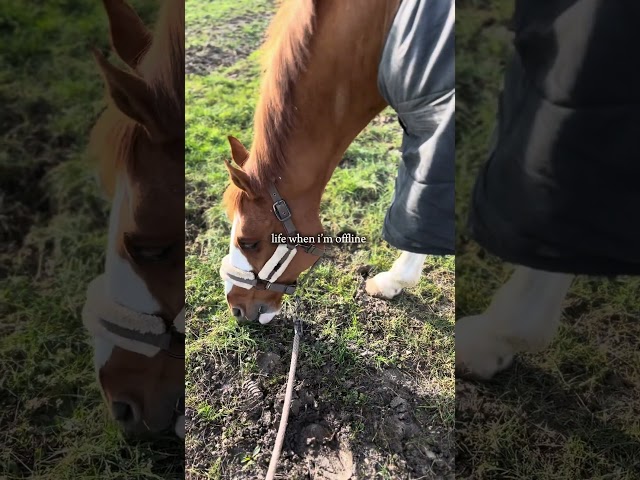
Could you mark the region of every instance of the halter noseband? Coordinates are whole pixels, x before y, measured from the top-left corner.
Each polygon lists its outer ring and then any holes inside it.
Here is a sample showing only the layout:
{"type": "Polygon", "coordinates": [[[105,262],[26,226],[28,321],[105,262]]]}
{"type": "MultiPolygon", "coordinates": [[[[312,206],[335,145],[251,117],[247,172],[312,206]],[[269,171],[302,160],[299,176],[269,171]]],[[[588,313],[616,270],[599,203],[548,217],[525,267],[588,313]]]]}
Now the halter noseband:
{"type": "Polygon", "coordinates": [[[87,291],[87,299],[82,311],[82,317],[85,327],[93,334],[104,338],[124,349],[151,357],[162,351],[172,358],[184,359],[184,355],[175,354],[170,351],[171,341],[175,336],[184,339],[185,327],[185,311],[184,307],[178,314],[170,326],[167,326],[163,318],[157,315],[142,313],[130,309],[109,299],[105,287],[105,278],[103,274],[91,281],[87,291]]]}
{"type": "MultiPolygon", "coordinates": [[[[110,320],[100,318],[99,321],[102,327],[118,338],[123,339],[153,347],[156,347],[170,357],[176,359],[185,359],[184,355],[172,353],[170,349],[172,339],[176,337],[181,338],[184,343],[184,332],[179,331],[175,324],[161,333],[140,332],[120,325],[110,320]]],[[[123,346],[121,342],[117,343],[124,348],[140,353],[139,349],[133,349],[123,346]]],[[[165,323],[161,317],[156,316],[157,320],[165,323]]],[[[184,308],[179,315],[184,316],[184,308]]]]}
{"type": "Polygon", "coordinates": [[[243,270],[234,266],[231,261],[230,255],[224,256],[220,269],[221,277],[235,285],[247,289],[268,290],[290,295],[296,292],[297,283],[287,284],[275,282],[281,276],[300,248],[306,253],[319,257],[324,256],[324,251],[311,244],[290,243],[289,239],[298,233],[292,220],[292,214],[288,205],[279,193],[273,183],[268,188],[273,203],[272,210],[277,219],[282,223],[287,235],[287,243],[279,244],[274,253],[257,275],[252,271],[243,270]]]}

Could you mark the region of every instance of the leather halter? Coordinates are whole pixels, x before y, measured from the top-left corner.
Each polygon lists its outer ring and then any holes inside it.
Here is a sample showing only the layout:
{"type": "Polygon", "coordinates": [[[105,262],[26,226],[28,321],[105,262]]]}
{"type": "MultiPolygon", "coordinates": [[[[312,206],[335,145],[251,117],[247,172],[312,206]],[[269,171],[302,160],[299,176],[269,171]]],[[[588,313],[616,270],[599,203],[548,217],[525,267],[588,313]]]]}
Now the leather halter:
{"type": "MultiPolygon", "coordinates": [[[[177,359],[184,359],[185,355],[172,353],[170,349],[172,339],[177,338],[184,343],[185,339],[185,333],[178,331],[173,324],[163,333],[143,333],[127,328],[121,326],[107,319],[100,318],[99,321],[103,328],[118,337],[155,347],[163,351],[169,357],[177,359]]],[[[137,351],[130,348],[124,347],[126,349],[137,351]]],[[[160,316],[158,319],[164,321],[160,316]]]]}
{"type": "Polygon", "coordinates": [[[319,257],[324,256],[324,251],[311,244],[289,243],[289,238],[298,234],[292,219],[292,213],[286,201],[282,198],[274,184],[271,184],[268,189],[272,202],[272,210],[277,219],[282,223],[286,233],[287,242],[279,245],[274,253],[259,273],[242,270],[232,265],[227,255],[220,268],[220,276],[236,285],[246,289],[268,290],[290,295],[296,292],[297,282],[290,284],[280,283],[275,281],[284,271],[297,252],[300,247],[304,252],[319,257]]]}
{"type": "Polygon", "coordinates": [[[102,337],[124,349],[152,357],[161,351],[174,359],[185,359],[184,355],[173,353],[170,348],[172,339],[176,338],[184,344],[185,332],[185,308],[183,307],[174,320],[168,326],[163,318],[157,315],[138,312],[115,302],[109,298],[105,290],[105,275],[99,275],[89,285],[87,291],[87,298],[82,311],[82,319],[85,326],[93,335],[102,337]]]}

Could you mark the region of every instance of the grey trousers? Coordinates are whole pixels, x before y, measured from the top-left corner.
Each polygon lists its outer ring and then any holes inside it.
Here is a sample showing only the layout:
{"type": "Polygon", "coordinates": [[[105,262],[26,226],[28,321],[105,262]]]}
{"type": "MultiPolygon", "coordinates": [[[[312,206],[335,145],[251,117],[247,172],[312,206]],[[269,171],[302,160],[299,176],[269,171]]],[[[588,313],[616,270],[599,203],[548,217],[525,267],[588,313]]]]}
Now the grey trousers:
{"type": "Polygon", "coordinates": [[[402,147],[402,161],[396,178],[393,199],[384,221],[383,238],[391,245],[401,250],[419,254],[448,255],[455,253],[455,125],[454,121],[455,99],[454,1],[450,0],[403,0],[396,15],[386,41],[379,67],[378,85],[382,95],[397,113],[404,132],[402,147]]]}

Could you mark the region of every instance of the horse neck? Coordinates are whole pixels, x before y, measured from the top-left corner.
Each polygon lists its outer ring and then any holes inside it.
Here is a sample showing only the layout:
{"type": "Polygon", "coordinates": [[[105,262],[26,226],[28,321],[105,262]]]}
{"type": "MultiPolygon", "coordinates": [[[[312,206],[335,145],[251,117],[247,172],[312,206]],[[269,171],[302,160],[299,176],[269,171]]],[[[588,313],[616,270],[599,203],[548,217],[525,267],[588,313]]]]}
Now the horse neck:
{"type": "Polygon", "coordinates": [[[319,209],[320,201],[325,188],[346,150],[355,138],[386,105],[377,87],[378,64],[380,60],[386,37],[400,0],[331,0],[317,3],[316,26],[309,45],[308,65],[296,83],[294,91],[295,121],[286,143],[285,152],[288,164],[279,184],[289,198],[299,198],[313,210],[319,209]]]}

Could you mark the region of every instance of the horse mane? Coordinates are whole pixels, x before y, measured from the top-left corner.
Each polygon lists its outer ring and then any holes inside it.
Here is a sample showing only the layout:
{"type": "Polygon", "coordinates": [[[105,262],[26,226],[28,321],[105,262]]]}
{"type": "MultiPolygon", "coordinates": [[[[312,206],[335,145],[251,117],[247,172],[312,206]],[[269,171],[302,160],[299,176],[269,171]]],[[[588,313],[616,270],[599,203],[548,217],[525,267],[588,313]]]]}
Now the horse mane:
{"type": "MultiPolygon", "coordinates": [[[[163,118],[165,122],[170,122],[174,125],[178,122],[183,123],[185,110],[184,91],[185,54],[184,45],[184,1],[176,0],[164,0],[153,33],[153,40],[137,66],[136,73],[145,79],[163,109],[163,118]]],[[[91,131],[87,152],[91,161],[97,164],[97,172],[103,190],[110,199],[114,193],[117,173],[133,158],[133,150],[138,139],[144,132],[144,128],[121,112],[107,94],[107,106],[100,115],[91,131]]]]}
{"type": "MultiPolygon", "coordinates": [[[[267,188],[268,184],[280,176],[281,172],[286,166],[285,146],[295,118],[294,100],[294,84],[307,63],[309,40],[313,32],[316,9],[315,0],[282,0],[280,5],[267,31],[266,39],[261,48],[262,56],[261,64],[263,73],[261,80],[260,94],[254,117],[254,138],[249,157],[244,168],[249,177],[253,191],[264,192],[267,188]]],[[[223,202],[227,215],[231,220],[244,197],[244,192],[231,183],[223,194],[223,202]]]]}
{"type": "MultiPolygon", "coordinates": [[[[153,36],[153,42],[138,67],[139,73],[148,83],[158,98],[167,104],[166,107],[171,110],[162,114],[170,114],[171,123],[178,121],[184,126],[185,100],[184,94],[185,84],[185,0],[165,0],[162,6],[153,36]]],[[[184,137],[184,128],[180,128],[181,132],[184,137]]]]}
{"type": "Polygon", "coordinates": [[[309,40],[313,32],[316,9],[314,0],[284,0],[280,5],[277,12],[268,29],[266,39],[262,47],[262,66],[263,72],[259,99],[254,117],[254,139],[246,169],[257,191],[263,191],[269,182],[274,181],[286,166],[285,146],[295,118],[294,99],[294,86],[300,74],[307,64],[309,40]]]}

